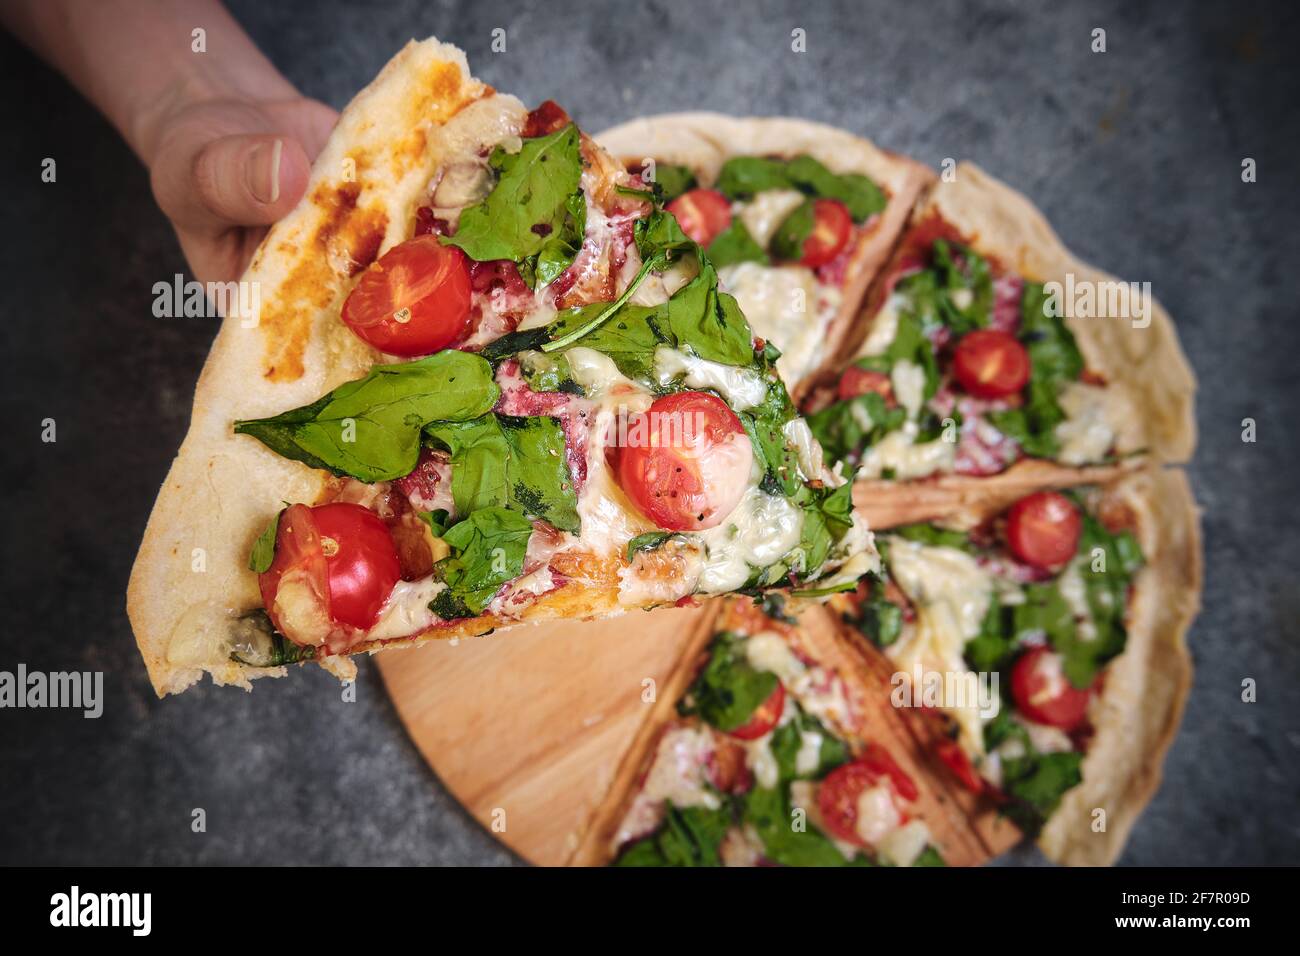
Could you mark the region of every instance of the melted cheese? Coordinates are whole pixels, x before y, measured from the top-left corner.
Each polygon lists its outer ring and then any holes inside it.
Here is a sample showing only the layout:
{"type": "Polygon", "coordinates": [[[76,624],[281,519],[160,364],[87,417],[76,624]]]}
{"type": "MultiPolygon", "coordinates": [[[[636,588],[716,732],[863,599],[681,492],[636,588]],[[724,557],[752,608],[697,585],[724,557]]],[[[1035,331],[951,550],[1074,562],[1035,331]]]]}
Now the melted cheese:
{"type": "Polygon", "coordinates": [[[916,439],[920,428],[915,421],[907,421],[899,428],[889,433],[866,452],[857,474],[858,479],[879,479],[889,470],[895,478],[901,480],[920,478],[939,472],[947,472],[953,470],[957,443],[939,439],[917,444],[916,439]]]}
{"type": "Polygon", "coordinates": [[[743,411],[761,404],[767,395],[767,383],[756,370],[725,365],[707,360],[661,345],[655,350],[654,363],[656,378],[661,386],[667,386],[680,377],[687,387],[695,389],[710,389],[720,394],[735,411],[743,411]]]}
{"type": "Polygon", "coordinates": [[[757,193],[750,201],[734,204],[733,212],[742,221],[753,238],[761,247],[766,248],[776,230],[787,217],[808,198],[800,191],[791,189],[771,189],[757,193]]]}
{"type": "Polygon", "coordinates": [[[701,593],[718,594],[733,591],[743,586],[750,576],[752,569],[771,566],[799,545],[803,526],[803,512],[787,498],[767,494],[751,485],[729,517],[718,526],[697,534],[706,549],[706,557],[698,587],[701,593]]]}
{"type": "Polygon", "coordinates": [[[1075,466],[1098,462],[1105,458],[1114,443],[1117,430],[1116,421],[1124,421],[1123,399],[1116,390],[1072,381],[1061,391],[1058,401],[1068,418],[1056,426],[1055,434],[1061,446],[1058,458],[1062,463],[1075,466]]]}
{"type": "Polygon", "coordinates": [[[734,295],[754,334],[774,343],[782,352],[777,364],[777,371],[788,385],[798,382],[816,367],[825,343],[825,329],[838,310],[841,295],[837,288],[819,285],[813,271],[803,266],[787,265],[772,267],[753,262],[745,262],[721,268],[719,277],[724,290],[734,295]]]}
{"type": "Polygon", "coordinates": [[[882,781],[876,785],[863,790],[859,796],[856,806],[856,818],[854,828],[859,837],[872,847],[878,847],[886,836],[902,824],[902,818],[894,799],[891,787],[887,781],[882,781]]]}
{"type": "Polygon", "coordinates": [[[914,819],[897,828],[883,837],[877,846],[878,853],[885,861],[897,866],[911,866],[930,842],[930,834],[924,822],[918,819],[914,819]]]}
{"type": "Polygon", "coordinates": [[[753,740],[741,741],[746,753],[746,763],[759,786],[768,789],[775,787],[779,779],[779,766],[770,747],[771,732],[753,740]]]}
{"type": "Polygon", "coordinates": [[[770,672],[776,675],[785,685],[790,685],[806,672],[806,666],[793,652],[785,638],[773,631],[764,631],[749,637],[744,643],[744,648],[748,662],[757,670],[770,672]]]}
{"type": "Polygon", "coordinates": [[[795,768],[797,773],[801,775],[813,774],[818,768],[821,760],[821,747],[824,740],[824,735],[813,730],[800,730],[800,745],[796,755],[795,768]]]}
{"type": "Polygon", "coordinates": [[[896,337],[899,319],[899,309],[904,302],[903,297],[896,293],[888,298],[873,321],[868,335],[858,352],[858,356],[875,356],[883,354],[893,342],[896,337]]]}
{"type": "MultiPolygon", "coordinates": [[[[915,684],[916,676],[936,673],[942,678],[969,673],[963,657],[966,642],[977,634],[990,605],[994,588],[991,576],[980,567],[972,556],[955,548],[929,546],[893,536],[889,540],[890,572],[896,583],[916,605],[917,619],[905,628],[898,641],[886,650],[891,659],[915,684]]],[[[983,735],[979,701],[966,699],[961,707],[947,707],[960,728],[960,742],[969,754],[983,754],[983,735]]]]}
{"type": "Polygon", "coordinates": [[[919,365],[907,360],[898,360],[891,369],[891,382],[894,393],[900,405],[906,410],[909,419],[914,419],[918,417],[925,400],[924,393],[926,382],[925,370],[919,365]]]}
{"type": "Polygon", "coordinates": [[[1084,640],[1094,640],[1097,633],[1082,574],[1083,559],[1077,556],[1066,567],[1057,581],[1058,590],[1069,607],[1075,619],[1079,637],[1084,640]]]}
{"type": "Polygon", "coordinates": [[[433,626],[440,619],[427,607],[438,593],[446,588],[445,583],[434,580],[431,575],[413,582],[399,581],[394,587],[375,624],[366,634],[366,640],[380,640],[410,636],[433,626]]]}

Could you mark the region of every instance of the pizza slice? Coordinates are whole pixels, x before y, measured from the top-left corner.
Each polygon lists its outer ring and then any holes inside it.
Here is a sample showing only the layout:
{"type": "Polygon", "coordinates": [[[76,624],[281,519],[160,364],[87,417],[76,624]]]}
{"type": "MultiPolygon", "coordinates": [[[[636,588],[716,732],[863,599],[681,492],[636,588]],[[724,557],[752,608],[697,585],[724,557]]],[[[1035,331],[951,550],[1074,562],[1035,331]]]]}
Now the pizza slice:
{"type": "Polygon", "coordinates": [[[736,299],[724,291],[706,251],[682,230],[660,194],[629,174],[550,101],[533,111],[471,78],[462,52],[433,40],[408,45],[346,110],[316,165],[303,203],[269,232],[242,280],[258,290],[258,315],[226,317],[200,381],[191,429],[158,498],[132,575],[127,608],[157,692],[181,691],[208,672],[218,684],[282,675],[286,664],[313,660],[346,679],[356,671],[348,656],[551,618],[591,618],[744,589],[790,588],[797,597],[818,598],[851,585],[877,562],[870,533],[850,507],[851,487],[828,468],[775,370],[776,349],[755,337],[736,299]]]}
{"type": "Polygon", "coordinates": [[[703,246],[718,271],[721,288],[735,296],[755,333],[781,350],[775,367],[796,397],[818,372],[842,363],[841,346],[851,332],[870,281],[885,262],[920,190],[935,177],[923,164],[883,151],[861,137],[822,124],[790,118],[739,118],[711,113],[681,113],[634,120],[598,136],[601,143],[639,175],[654,182],[686,233],[703,246]]]}
{"type": "Polygon", "coordinates": [[[752,600],[731,597],[698,634],[630,754],[605,806],[598,810],[571,863],[629,866],[839,866],[968,864],[986,859],[989,852],[939,788],[929,785],[888,698],[888,678],[856,653],[832,614],[819,607],[808,608],[797,623],[776,599],[761,608],[752,600]]]}
{"type": "Polygon", "coordinates": [[[1038,491],[1010,502],[995,494],[982,503],[983,518],[972,528],[921,522],[878,533],[884,567],[880,579],[836,600],[868,651],[883,654],[908,691],[904,703],[930,722],[928,747],[965,788],[982,799],[963,801],[984,836],[996,842],[999,823],[988,811],[992,805],[1059,862],[1099,865],[1114,862],[1135,819],[1158,786],[1161,761],[1176,729],[1190,682],[1190,663],[1183,639],[1198,606],[1201,577],[1198,520],[1184,476],[1150,467],[1100,487],[1038,491]]]}
{"type": "Polygon", "coordinates": [[[804,407],[830,461],[844,461],[867,486],[861,500],[871,499],[882,482],[926,480],[931,486],[928,504],[943,506],[993,475],[1008,483],[1067,484],[1078,482],[1081,468],[1097,481],[1147,460],[1182,462],[1194,446],[1193,379],[1166,313],[1141,286],[1117,281],[1073,258],[1035,209],[1021,196],[969,164],[961,164],[954,181],[936,183],[920,201],[895,254],[873,286],[855,357],[833,381],[824,381],[804,407]]]}

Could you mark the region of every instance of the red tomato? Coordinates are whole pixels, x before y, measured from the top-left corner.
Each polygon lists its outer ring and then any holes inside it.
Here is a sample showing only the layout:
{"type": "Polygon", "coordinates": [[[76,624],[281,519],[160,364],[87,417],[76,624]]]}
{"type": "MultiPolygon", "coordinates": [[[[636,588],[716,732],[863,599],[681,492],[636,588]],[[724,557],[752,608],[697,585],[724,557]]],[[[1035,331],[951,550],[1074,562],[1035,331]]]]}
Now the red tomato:
{"type": "Polygon", "coordinates": [[[721,398],[705,392],[681,392],[657,398],[647,412],[628,418],[626,438],[615,451],[618,483],[637,508],[660,528],[676,531],[701,530],[717,526],[735,509],[748,485],[753,462],[753,449],[739,419],[721,398]]]}
{"type": "Polygon", "coordinates": [[[277,534],[275,558],[270,569],[258,577],[264,605],[280,631],[292,639],[299,637],[276,616],[275,601],[284,574],[298,571],[315,593],[319,605],[331,621],[361,629],[371,628],[402,572],[396,549],[385,523],[374,512],[354,503],[334,503],[311,508],[294,504],[282,514],[277,534]]]}
{"type": "Polygon", "coordinates": [[[682,229],[690,238],[701,246],[706,247],[732,223],[731,203],[722,193],[715,190],[696,188],[683,194],[666,205],[666,210],[675,216],[682,229]]]}
{"type": "Polygon", "coordinates": [[[521,133],[521,138],[532,138],[550,134],[569,125],[572,121],[566,111],[554,101],[548,99],[542,103],[528,114],[524,127],[521,133]]]}
{"type": "Polygon", "coordinates": [[[837,399],[844,401],[873,392],[880,393],[891,405],[893,400],[892,383],[888,375],[879,372],[862,369],[857,366],[849,366],[842,375],[837,386],[837,399]]]}
{"type": "Polygon", "coordinates": [[[969,394],[982,398],[995,398],[1008,396],[1021,390],[1029,380],[1031,369],[1028,352],[1015,337],[1005,332],[992,329],[980,329],[964,335],[956,346],[953,361],[954,372],[959,383],[969,394]]]}
{"type": "Polygon", "coordinates": [[[471,285],[468,259],[459,248],[443,245],[435,235],[421,235],[391,249],[365,271],[343,305],[342,318],[352,331],[368,344],[389,354],[408,357],[432,354],[461,341],[469,330],[471,311],[471,285]]]}
{"type": "Polygon", "coordinates": [[[943,738],[936,747],[936,754],[940,759],[952,772],[965,788],[975,793],[981,793],[984,788],[983,780],[976,772],[969,758],[956,741],[949,738],[943,738]]]}
{"type": "Polygon", "coordinates": [[[1081,518],[1074,504],[1061,493],[1050,491],[1040,491],[1020,499],[1010,508],[1007,519],[1006,534],[1009,547],[1015,557],[1024,563],[1043,569],[1052,569],[1065,564],[1076,554],[1081,533],[1081,518]]]}
{"type": "Polygon", "coordinates": [[[1014,664],[1011,674],[1011,694],[1018,710],[1031,721],[1056,727],[1068,732],[1078,727],[1085,719],[1091,691],[1075,688],[1063,673],[1061,656],[1045,646],[1038,646],[1024,653],[1014,664]]]}
{"type": "Polygon", "coordinates": [[[841,252],[849,240],[852,229],[852,218],[846,206],[838,200],[819,199],[814,202],[814,219],[812,229],[804,243],[800,264],[810,268],[817,268],[830,262],[841,252]]]}
{"type": "Polygon", "coordinates": [[[889,781],[900,822],[905,821],[907,814],[900,802],[915,800],[919,794],[915,784],[884,749],[875,744],[870,744],[862,756],[852,762],[836,768],[822,782],[817,793],[818,805],[823,821],[831,836],[858,845],[867,845],[857,829],[859,800],[863,793],[884,781],[889,781]]]}
{"type": "Polygon", "coordinates": [[[746,723],[728,732],[733,737],[743,740],[753,740],[763,736],[775,727],[784,709],[785,693],[782,685],[778,682],[776,687],[766,700],[755,709],[746,723]]]}

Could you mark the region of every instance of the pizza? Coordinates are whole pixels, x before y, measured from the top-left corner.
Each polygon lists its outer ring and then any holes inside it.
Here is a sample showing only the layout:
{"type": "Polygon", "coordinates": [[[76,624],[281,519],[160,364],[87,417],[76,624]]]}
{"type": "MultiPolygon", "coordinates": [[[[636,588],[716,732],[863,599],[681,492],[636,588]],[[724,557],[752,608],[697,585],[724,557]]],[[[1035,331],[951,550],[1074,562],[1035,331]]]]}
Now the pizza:
{"type": "Polygon", "coordinates": [[[158,498],[130,582],[127,608],[157,692],[181,691],[204,675],[239,686],[310,660],[347,679],[356,671],[349,656],[552,618],[591,618],[742,590],[788,589],[797,598],[820,598],[851,585],[877,562],[869,530],[851,508],[851,485],[828,468],[776,369],[778,350],[754,332],[701,244],[683,230],[660,187],[620,165],[550,100],[533,110],[473,79],[460,51],[432,40],[408,45],[345,111],[319,159],[300,207],[270,230],[242,281],[258,286],[259,315],[226,317],[198,386],[192,426],[158,498]]]}
{"type": "Polygon", "coordinates": [[[869,284],[888,257],[921,189],[935,178],[926,166],[880,149],[867,140],[823,124],[787,118],[735,118],[713,113],[682,113],[636,120],[601,134],[599,141],[641,176],[652,172],[683,229],[704,247],[719,272],[721,286],[735,296],[756,334],[780,347],[777,370],[796,397],[821,373],[842,363],[840,348],[853,329],[869,284]]]}

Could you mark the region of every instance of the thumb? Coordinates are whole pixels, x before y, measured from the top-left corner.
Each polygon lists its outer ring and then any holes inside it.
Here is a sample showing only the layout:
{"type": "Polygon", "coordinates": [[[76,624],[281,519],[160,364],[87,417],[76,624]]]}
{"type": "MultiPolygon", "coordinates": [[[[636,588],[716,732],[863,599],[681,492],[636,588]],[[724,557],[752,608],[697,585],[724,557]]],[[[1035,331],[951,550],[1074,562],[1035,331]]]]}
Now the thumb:
{"type": "Polygon", "coordinates": [[[302,146],[292,138],[270,134],[234,134],[211,140],[200,146],[187,163],[181,154],[155,168],[155,189],[160,205],[173,221],[187,228],[219,232],[234,226],[270,225],[292,210],[307,187],[311,165],[302,146]]]}

